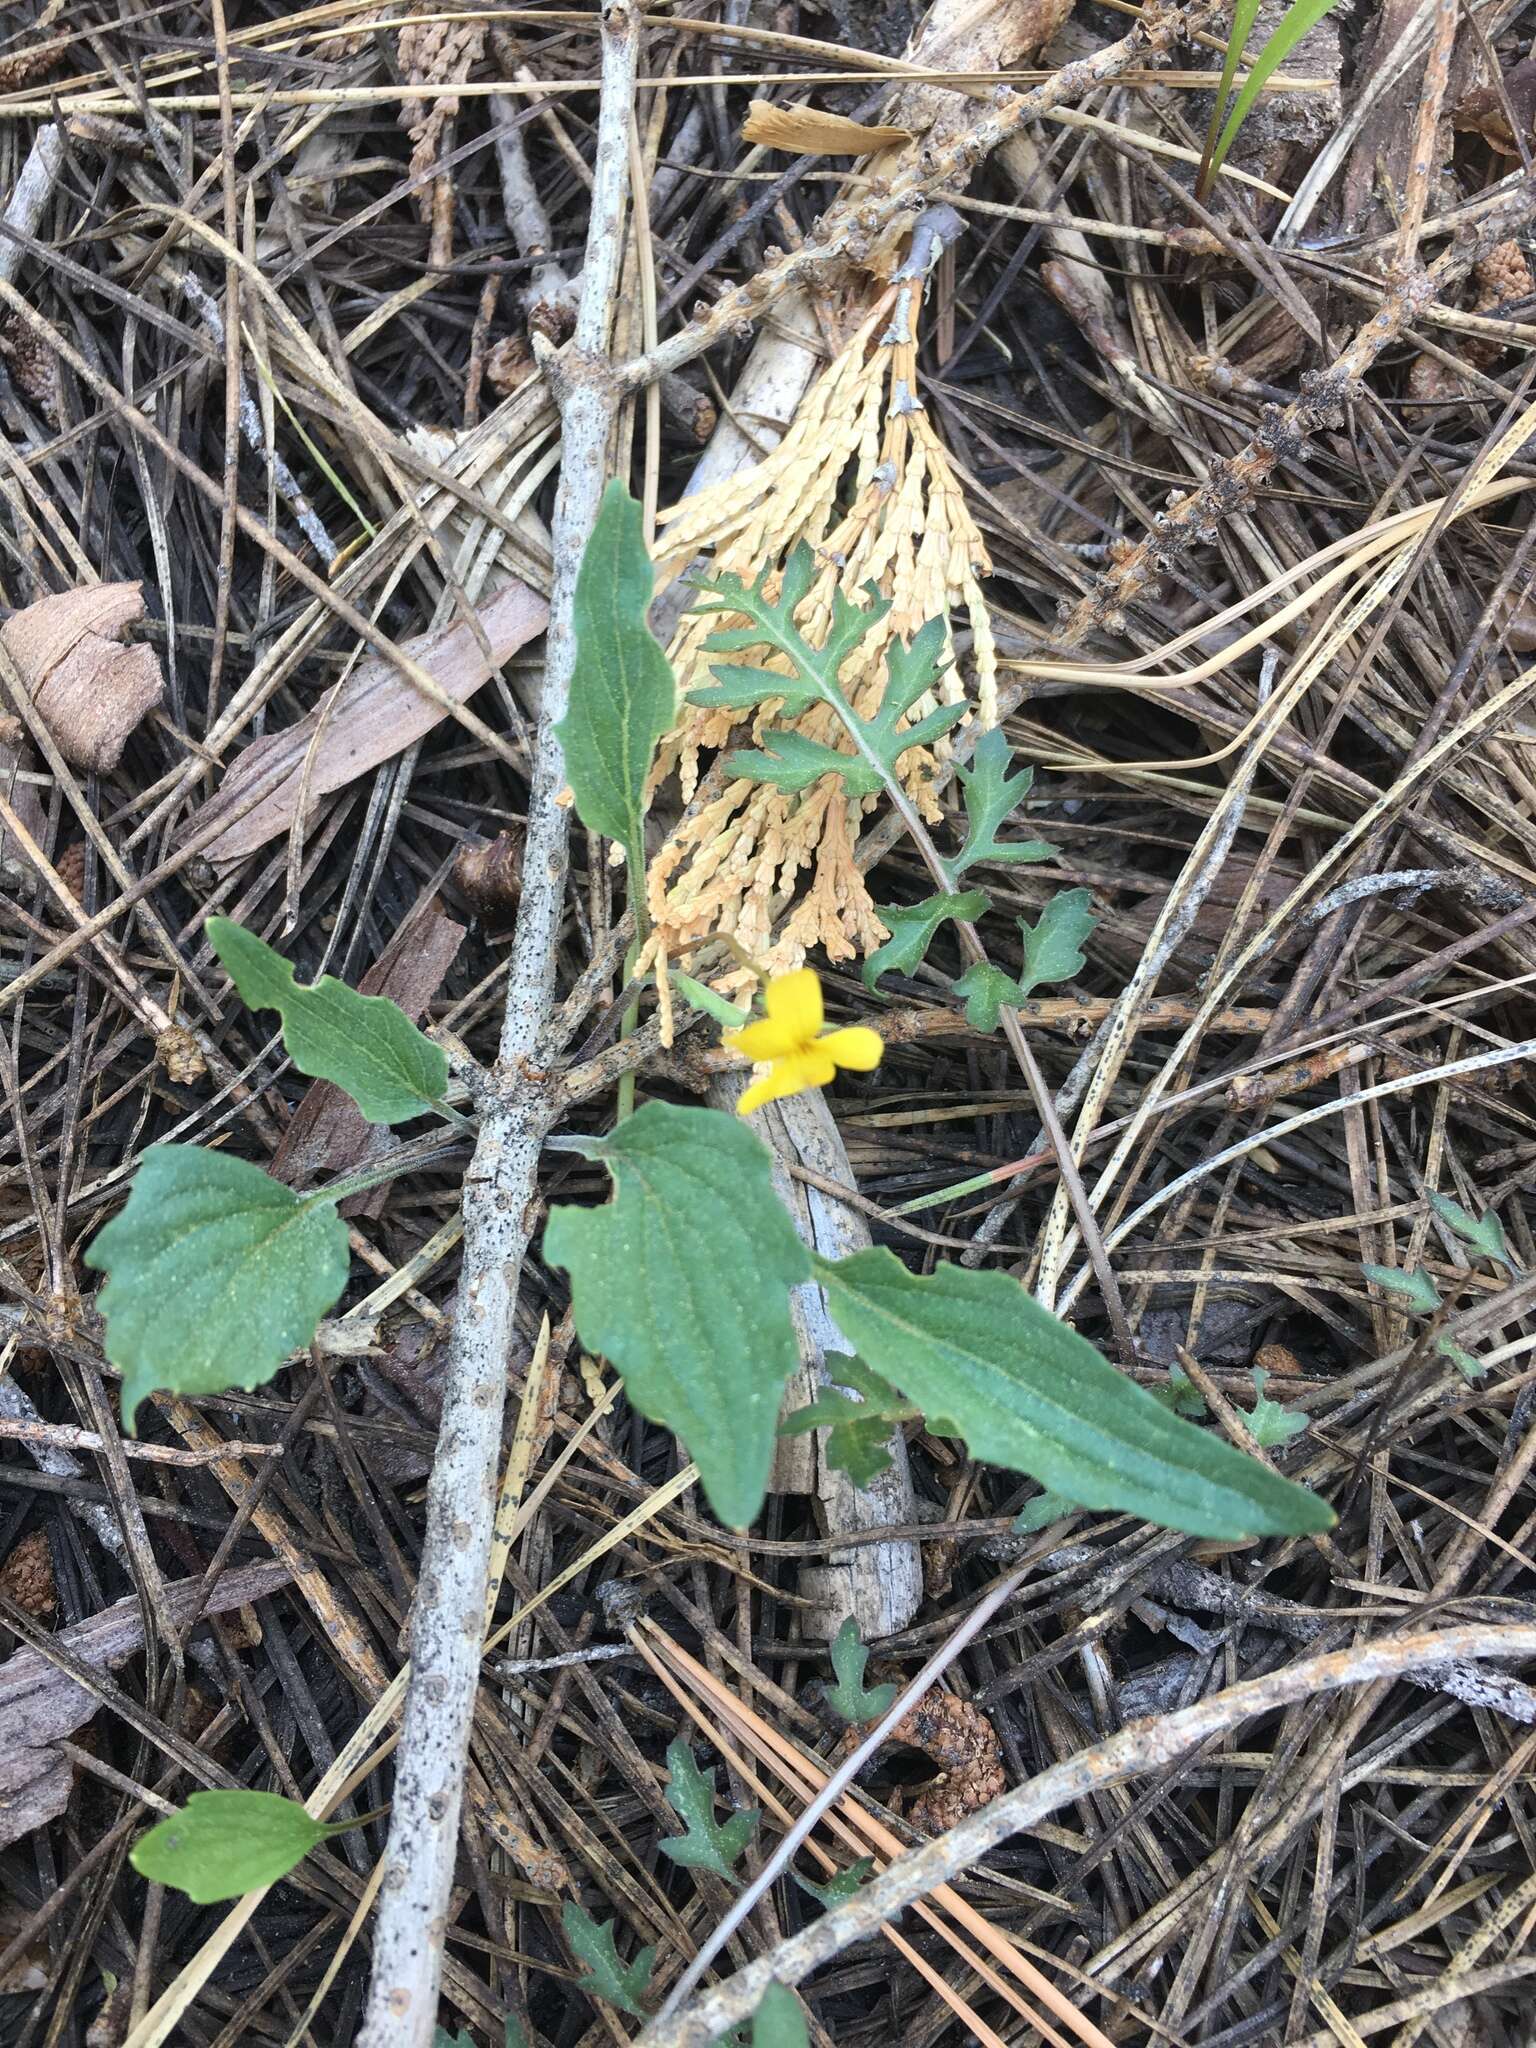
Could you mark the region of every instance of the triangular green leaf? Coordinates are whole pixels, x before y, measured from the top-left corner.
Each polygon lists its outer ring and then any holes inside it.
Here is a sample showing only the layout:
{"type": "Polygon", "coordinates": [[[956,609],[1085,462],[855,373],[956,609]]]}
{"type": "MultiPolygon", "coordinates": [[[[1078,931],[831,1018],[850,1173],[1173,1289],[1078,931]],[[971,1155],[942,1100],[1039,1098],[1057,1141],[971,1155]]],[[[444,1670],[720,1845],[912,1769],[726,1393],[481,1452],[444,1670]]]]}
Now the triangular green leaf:
{"type": "Polygon", "coordinates": [[[644,540],[642,510],[617,478],[608,485],[577,576],[572,615],[576,647],[568,710],[557,728],[577,812],[588,829],[618,841],[634,859],[642,859],[646,783],[655,746],[675,718],[677,693],[671,666],[650,628],[647,617],[654,590],[654,568],[644,540]]]}
{"type": "Polygon", "coordinates": [[[824,1886],[801,1876],[798,1872],[792,1872],[797,1886],[828,1910],[847,1902],[868,1879],[873,1870],[874,1860],[872,1856],[864,1856],[831,1877],[824,1886]]]}
{"type": "Polygon", "coordinates": [[[597,1924],[576,1902],[566,1901],[562,1908],[562,1926],[571,1948],[588,1973],[578,1980],[577,1988],[643,2020],[650,2016],[641,2002],[648,1988],[656,1950],[653,1945],[641,1949],[630,1964],[624,1965],[617,1954],[612,1921],[597,1924]]]}
{"type": "Polygon", "coordinates": [[[849,1724],[862,1724],[878,1718],[888,1710],[897,1695],[897,1685],[886,1682],[867,1689],[862,1684],[869,1653],[860,1638],[855,1620],[851,1615],[845,1619],[831,1643],[829,1653],[838,1682],[825,1691],[826,1703],[849,1724]]]}
{"type": "Polygon", "coordinates": [[[1500,1263],[1512,1272],[1517,1270],[1510,1256],[1502,1224],[1496,1213],[1488,1210],[1481,1218],[1475,1218],[1455,1199],[1439,1192],[1430,1192],[1429,1201],[1443,1222],[1480,1255],[1500,1263]]]}
{"type": "Polygon", "coordinates": [[[607,1165],[616,1183],[615,1199],[603,1208],[554,1207],[544,1237],[544,1257],[570,1273],[575,1324],[588,1349],[604,1353],[624,1377],[628,1397],[639,1412],[679,1434],[699,1468],[709,1502],[723,1522],[744,1528],[762,1506],[782,1389],[799,1356],[788,1307],[788,1292],[809,1277],[808,1255],[773,1188],[769,1153],[752,1130],[728,1113],[652,1102],[620,1124],[611,1137],[584,1142],[582,1151],[607,1165]]]}
{"type": "Polygon", "coordinates": [[[279,1011],[285,1048],[301,1074],[333,1082],[351,1096],[368,1123],[396,1124],[423,1114],[441,1100],[449,1079],[445,1050],[430,1041],[389,998],[363,996],[329,974],[308,985],[297,982],[291,963],[251,932],[223,917],[208,918],[205,932],[248,1008],[279,1011]]]}
{"type": "Polygon", "coordinates": [[[217,1903],[269,1885],[288,1875],[314,1846],[343,1829],[314,1820],[300,1804],[277,1795],[251,1790],[211,1790],[192,1793],[183,1810],[164,1819],[139,1838],[129,1857],[135,1870],[146,1879],[176,1888],[198,1904],[217,1903]]]}
{"type": "Polygon", "coordinates": [[[791,728],[775,728],[764,735],[761,750],[737,750],[728,756],[724,765],[725,775],[772,785],[788,793],[801,792],[829,773],[839,774],[852,794],[873,795],[883,786],[878,772],[862,758],[811,738],[791,728]]]}
{"type": "Polygon", "coordinates": [[[890,928],[890,937],[865,960],[862,972],[866,987],[874,991],[881,976],[887,972],[912,973],[922,961],[937,930],[949,919],[975,923],[989,908],[989,900],[979,889],[966,892],[936,895],[914,905],[879,906],[878,916],[890,928]]]}
{"type": "Polygon", "coordinates": [[[714,1819],[716,1799],[714,1770],[701,1772],[688,1745],[679,1738],[668,1747],[667,1762],[670,1780],[665,1796],[688,1830],[683,1837],[665,1839],[658,1844],[662,1854],[683,1866],[707,1869],[730,1883],[740,1882],[733,1868],[745,1850],[757,1827],[760,1810],[754,1808],[733,1814],[723,1825],[714,1819]]]}
{"type": "Polygon", "coordinates": [[[913,1276],[887,1249],[874,1248],[839,1261],[813,1261],[838,1326],[873,1368],[930,1413],[941,1412],[957,1420],[973,1457],[1023,1472],[1084,1507],[1127,1511],[1169,1527],[1223,1540],[1268,1533],[1304,1533],[1329,1527],[1334,1517],[1322,1501],[1211,1435],[1176,1418],[1008,1277],[945,1264],[928,1277],[913,1276]]]}
{"type": "Polygon", "coordinates": [[[1442,1306],[1441,1298],[1433,1280],[1422,1266],[1411,1271],[1363,1262],[1360,1269],[1364,1276],[1408,1309],[1425,1314],[1432,1314],[1442,1306]]]}
{"type": "Polygon", "coordinates": [[[970,765],[957,765],[969,822],[966,844],[950,866],[956,878],[980,860],[1011,864],[1039,862],[1053,857],[1056,849],[1042,840],[998,842],[996,832],[1027,798],[1033,782],[1033,769],[1027,766],[1014,775],[1007,773],[1012,754],[1001,727],[994,727],[982,736],[974,748],[970,765]]]}
{"type": "Polygon", "coordinates": [[[165,1144],[146,1150],[124,1209],[101,1230],[85,1254],[85,1264],[109,1275],[96,1303],[106,1321],[105,1354],[123,1374],[121,1407],[130,1434],[138,1403],[156,1388],[193,1395],[260,1386],[293,1353],[305,1347],[345,1286],[349,1267],[349,1234],[333,1203],[318,1196],[301,1197],[250,1163],[206,1148],[165,1144]]]}
{"type": "Polygon", "coordinates": [[[952,984],[953,993],[964,1000],[966,1020],[974,1030],[990,1033],[998,1028],[1002,1006],[1017,1006],[1023,999],[1023,993],[1013,978],[989,962],[974,962],[952,984]]]}
{"type": "Polygon", "coordinates": [[[1037,985],[1068,979],[1081,971],[1086,962],[1081,948],[1095,926],[1090,890],[1083,888],[1056,893],[1044,907],[1034,928],[1021,918],[1019,923],[1024,945],[1024,967],[1019,979],[1019,1001],[1026,1000],[1037,985]]]}
{"type": "Polygon", "coordinates": [[[1308,1417],[1298,1409],[1289,1409],[1267,1397],[1265,1389],[1269,1376],[1265,1369],[1255,1367],[1252,1374],[1256,1393],[1255,1407],[1243,1418],[1249,1431],[1261,1448],[1270,1448],[1283,1444],[1307,1428],[1308,1417]]]}

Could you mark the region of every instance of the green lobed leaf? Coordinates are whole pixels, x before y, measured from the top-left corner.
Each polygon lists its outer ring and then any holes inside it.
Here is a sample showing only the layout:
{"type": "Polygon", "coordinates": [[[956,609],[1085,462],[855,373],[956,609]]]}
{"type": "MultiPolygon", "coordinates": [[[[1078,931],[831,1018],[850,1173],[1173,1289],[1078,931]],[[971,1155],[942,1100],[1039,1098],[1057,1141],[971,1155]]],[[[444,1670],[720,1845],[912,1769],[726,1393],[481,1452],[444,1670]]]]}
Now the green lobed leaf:
{"type": "Polygon", "coordinates": [[[707,1869],[731,1884],[741,1882],[733,1867],[744,1852],[757,1827],[760,1811],[755,1808],[736,1812],[723,1824],[715,1822],[715,1770],[701,1772],[687,1743],[679,1738],[668,1747],[667,1762],[670,1780],[665,1797],[687,1828],[683,1837],[665,1839],[658,1844],[661,1853],[682,1866],[707,1869]]]}
{"type": "Polygon", "coordinates": [[[1011,864],[1038,862],[1053,857],[1057,849],[1042,840],[998,842],[996,832],[1027,798],[1033,783],[1034,770],[1027,766],[1011,776],[1008,771],[1012,755],[1002,728],[994,727],[978,739],[969,765],[957,764],[969,823],[965,844],[950,866],[956,878],[982,860],[1011,864]]]}
{"type": "Polygon", "coordinates": [[[1360,1269],[1365,1278],[1379,1287],[1408,1309],[1425,1314],[1433,1314],[1443,1305],[1433,1279],[1423,1267],[1411,1271],[1363,1262],[1360,1269]]]}
{"type": "Polygon", "coordinates": [[[1020,1471],[1084,1507],[1125,1511],[1172,1528],[1224,1540],[1269,1533],[1305,1533],[1330,1527],[1334,1517],[1321,1500],[1168,1411],[1005,1275],[942,1265],[929,1277],[913,1276],[887,1249],[874,1248],[835,1262],[816,1257],[814,1265],[838,1325],[869,1365],[927,1411],[954,1417],[974,1458],[1020,1471]]]}
{"type": "Polygon", "coordinates": [[[963,1000],[966,1020],[974,1030],[990,1033],[998,1028],[1001,1010],[1005,1006],[1016,1006],[1023,998],[1014,978],[990,962],[974,962],[952,984],[952,992],[963,1000]]]}
{"type": "Polygon", "coordinates": [[[1037,985],[1071,978],[1082,970],[1086,961],[1081,949],[1095,926],[1091,893],[1087,888],[1056,892],[1045,905],[1034,928],[1021,918],[1019,923],[1024,945],[1024,969],[1019,979],[1020,1001],[1026,1000],[1037,985]]]}
{"type": "Polygon", "coordinates": [[[389,998],[362,995],[328,974],[309,985],[298,983],[291,963],[251,932],[223,917],[210,917],[206,933],[248,1008],[279,1011],[285,1048],[300,1073],[333,1082],[349,1094],[368,1123],[397,1124],[432,1109],[446,1092],[449,1070],[445,1051],[425,1036],[389,998]]]}
{"type": "Polygon", "coordinates": [[[1475,1218],[1458,1202],[1443,1193],[1430,1192],[1429,1200],[1436,1213],[1447,1226],[1480,1255],[1502,1264],[1512,1272],[1517,1270],[1509,1252],[1503,1227],[1496,1213],[1488,1210],[1481,1218],[1475,1218]]]}
{"type": "Polygon", "coordinates": [[[1208,1413],[1205,1400],[1186,1371],[1177,1362],[1168,1366],[1168,1380],[1166,1386],[1150,1388],[1151,1395],[1172,1413],[1193,1420],[1203,1419],[1208,1413]]]}
{"type": "Polygon", "coordinates": [[[838,1683],[825,1689],[826,1703],[849,1724],[862,1724],[878,1718],[888,1710],[897,1695],[897,1685],[887,1682],[866,1689],[862,1683],[869,1653],[860,1638],[855,1620],[851,1615],[844,1620],[828,1649],[838,1683]]]}
{"type": "Polygon", "coordinates": [[[894,1428],[903,1421],[916,1418],[918,1411],[893,1389],[853,1358],[829,1353],[828,1368],[834,1380],[859,1390],[863,1398],[855,1400],[834,1384],[823,1388],[815,1401],[791,1413],[778,1423],[778,1435],[789,1436],[824,1427],[828,1432],[823,1454],[830,1469],[844,1471],[854,1486],[863,1490],[892,1463],[888,1446],[894,1428]]]}
{"type": "Polygon", "coordinates": [[[851,793],[862,796],[875,794],[884,786],[877,771],[861,757],[815,740],[791,728],[775,728],[764,735],[760,750],[737,750],[726,757],[724,774],[760,783],[769,783],[791,794],[807,789],[829,772],[840,775],[851,793]]]}
{"type": "Polygon", "coordinates": [[[175,1888],[200,1905],[225,1901],[271,1884],[288,1875],[314,1846],[345,1829],[345,1824],[326,1824],[311,1818],[302,1805],[278,1795],[252,1790],[211,1790],[192,1793],[182,1811],[163,1819],[137,1840],[129,1856],[135,1871],[149,1880],[175,1888]]]}
{"type": "Polygon", "coordinates": [[[649,2015],[641,2002],[648,1988],[656,1950],[653,1945],[641,1949],[630,1964],[623,1964],[617,1953],[612,1921],[598,1924],[576,1902],[567,1900],[562,1907],[562,1927],[572,1950],[586,1968],[586,1974],[577,1980],[578,1989],[644,2021],[649,2015]]]}
{"type": "Polygon", "coordinates": [[[873,1871],[874,1861],[873,1856],[864,1856],[831,1877],[824,1886],[793,1872],[796,1885],[829,1911],[849,1900],[868,1879],[873,1871]]]}
{"type": "Polygon", "coordinates": [[[800,1357],[788,1308],[788,1292],[809,1277],[808,1255],[773,1188],[769,1153],[755,1133],[729,1113],[650,1102],[607,1137],[584,1142],[583,1153],[608,1165],[616,1195],[604,1208],[552,1208],[544,1238],[544,1256],[570,1274],[575,1322],[584,1344],[613,1361],[638,1412],[677,1432],[699,1467],[705,1493],[721,1521],[744,1528],[760,1509],[773,1452],[781,1390],[800,1357]]]}
{"type": "Polygon", "coordinates": [[[865,960],[862,972],[866,987],[873,991],[884,972],[912,973],[922,961],[937,931],[949,918],[973,923],[987,912],[990,900],[979,889],[966,892],[935,895],[913,905],[878,906],[878,914],[890,930],[890,937],[865,960]]]}
{"type": "Polygon", "coordinates": [[[676,714],[677,688],[666,654],[650,630],[647,617],[654,590],[654,568],[644,540],[642,508],[618,479],[609,482],[577,576],[572,615],[576,647],[568,710],[557,728],[577,812],[586,827],[619,842],[633,860],[642,858],[646,784],[655,747],[676,714]]]}
{"type": "Polygon", "coordinates": [[[1244,1418],[1245,1424],[1260,1447],[1267,1449],[1281,1445],[1304,1431],[1308,1425],[1307,1415],[1299,1409],[1290,1409],[1268,1397],[1264,1391],[1270,1375],[1265,1369],[1256,1367],[1252,1373],[1256,1396],[1255,1407],[1244,1418]]]}
{"type": "Polygon", "coordinates": [[[123,1375],[121,1409],[130,1434],[138,1402],[157,1389],[195,1395],[256,1386],[271,1378],[286,1358],[309,1344],[321,1319],[347,1284],[349,1235],[333,1203],[322,1196],[301,1197],[256,1166],[208,1148],[166,1144],[147,1149],[123,1210],[98,1233],[85,1255],[85,1264],[108,1275],[96,1302],[106,1322],[105,1354],[123,1375]]]}

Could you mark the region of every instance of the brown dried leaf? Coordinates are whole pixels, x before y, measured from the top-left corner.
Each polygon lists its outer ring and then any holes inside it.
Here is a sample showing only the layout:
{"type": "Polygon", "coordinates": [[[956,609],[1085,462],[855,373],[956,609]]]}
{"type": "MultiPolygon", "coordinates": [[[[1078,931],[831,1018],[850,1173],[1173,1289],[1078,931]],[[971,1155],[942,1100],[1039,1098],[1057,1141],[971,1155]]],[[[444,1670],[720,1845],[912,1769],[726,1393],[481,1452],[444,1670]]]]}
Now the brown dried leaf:
{"type": "Polygon", "coordinates": [[[148,645],[120,645],[124,631],[145,615],[140,581],[86,587],[45,598],[21,610],[0,628],[0,640],[19,670],[31,699],[64,757],[73,765],[98,773],[110,773],[117,765],[130,733],[163,698],[164,682],[157,654],[148,645]]]}
{"type": "MultiPolygon", "coordinates": [[[[380,656],[361,663],[334,697],[292,726],[257,740],[236,759],[217,794],[190,816],[181,833],[183,841],[224,820],[224,828],[202,851],[215,865],[236,862],[289,829],[295,815],[304,768],[317,727],[324,725],[308,772],[310,805],[400,752],[432,730],[447,715],[380,656]]],[[[545,627],[549,610],[544,599],[515,578],[478,610],[479,624],[491,651],[488,661],[468,623],[458,623],[436,635],[422,635],[404,643],[406,652],[430,672],[440,689],[457,704],[467,702],[496,668],[545,627]]]]}
{"type": "Polygon", "coordinates": [[[1527,143],[1536,138],[1536,55],[1528,56],[1503,77],[1502,86],[1486,85],[1472,89],[1459,101],[1452,113],[1453,125],[1457,130],[1478,132],[1497,153],[1514,157],[1521,154],[1509,119],[1512,112],[1527,143]]]}
{"type": "Polygon", "coordinates": [[[763,99],[753,99],[742,128],[742,140],[799,155],[863,155],[879,149],[903,144],[913,139],[910,129],[867,124],[811,106],[781,107],[763,99]]]}

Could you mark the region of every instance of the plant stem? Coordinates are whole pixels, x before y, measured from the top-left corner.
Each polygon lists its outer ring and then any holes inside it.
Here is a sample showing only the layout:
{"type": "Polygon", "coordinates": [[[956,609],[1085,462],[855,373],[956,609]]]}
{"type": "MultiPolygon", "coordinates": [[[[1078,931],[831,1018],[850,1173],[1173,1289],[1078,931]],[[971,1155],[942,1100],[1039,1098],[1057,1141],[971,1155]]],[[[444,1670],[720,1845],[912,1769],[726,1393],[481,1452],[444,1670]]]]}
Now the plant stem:
{"type": "Polygon", "coordinates": [[[589,229],[576,331],[565,353],[546,362],[562,417],[562,466],[552,530],[553,571],[545,675],[533,755],[522,893],[509,966],[496,1095],[487,1100],[463,1196],[464,1262],[448,1358],[439,1445],[429,1486],[424,1546],[411,1630],[411,1667],[399,1742],[391,1822],[373,1941],[373,1970],[357,2048],[429,2048],[438,2004],[468,1745],[480,1672],[492,1519],[518,1279],[536,1221],[537,1172],[543,1141],[564,1101],[539,1064],[554,1005],[556,949],[564,914],[570,812],[560,801],[566,774],[556,726],[565,713],[574,663],[573,605],[578,568],[600,507],[618,398],[607,355],[628,183],[628,138],[639,44],[639,18],[624,0],[611,0],[602,10],[602,76],[589,229]]]}
{"type": "MultiPolygon", "coordinates": [[[[630,902],[634,919],[634,936],[625,956],[624,977],[626,983],[633,981],[641,950],[650,934],[645,893],[645,857],[643,844],[632,844],[625,847],[626,870],[630,902]]],[[[621,1122],[635,1111],[636,1075],[631,1067],[621,1075],[618,1086],[617,1119],[621,1122]]],[[[640,1002],[638,990],[624,1011],[620,1026],[619,1037],[621,1042],[632,1036],[639,1023],[640,1002]]]]}

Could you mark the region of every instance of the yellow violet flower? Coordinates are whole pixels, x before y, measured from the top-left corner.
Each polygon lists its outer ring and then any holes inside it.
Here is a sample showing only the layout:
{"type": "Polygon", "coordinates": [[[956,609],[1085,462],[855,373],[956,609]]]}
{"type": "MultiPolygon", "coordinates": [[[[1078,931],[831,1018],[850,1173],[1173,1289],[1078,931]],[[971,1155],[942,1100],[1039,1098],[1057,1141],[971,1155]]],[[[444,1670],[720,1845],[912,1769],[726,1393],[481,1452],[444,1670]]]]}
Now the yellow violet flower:
{"type": "Polygon", "coordinates": [[[769,1101],[828,1084],[838,1068],[869,1072],[879,1064],[885,1047],[878,1031],[860,1025],[823,1032],[823,1005],[818,976],[813,969],[805,968],[769,980],[764,995],[766,1017],[724,1035],[723,1043],[753,1061],[770,1065],[769,1074],[753,1083],[740,1098],[737,1111],[744,1116],[769,1101]]]}

